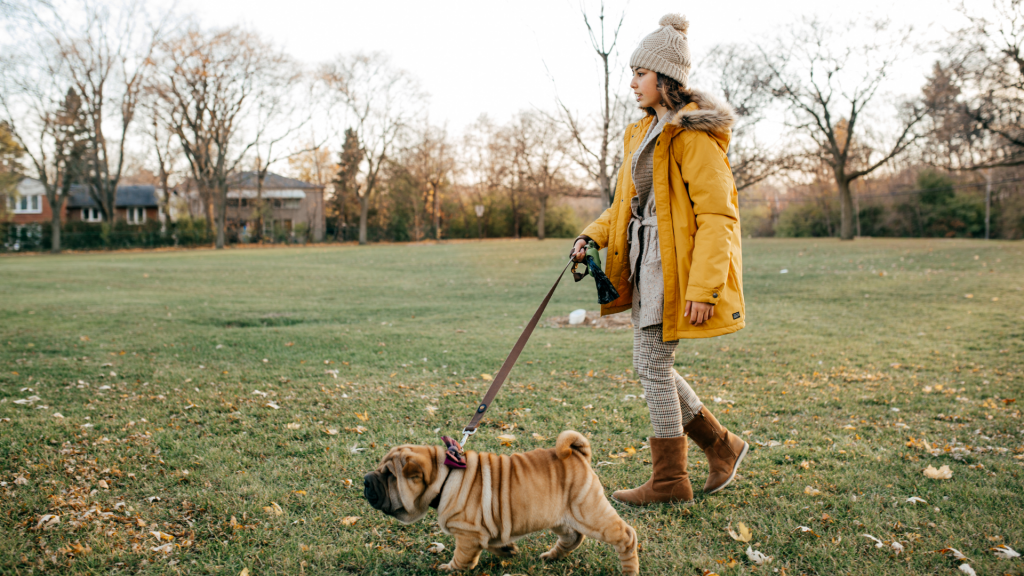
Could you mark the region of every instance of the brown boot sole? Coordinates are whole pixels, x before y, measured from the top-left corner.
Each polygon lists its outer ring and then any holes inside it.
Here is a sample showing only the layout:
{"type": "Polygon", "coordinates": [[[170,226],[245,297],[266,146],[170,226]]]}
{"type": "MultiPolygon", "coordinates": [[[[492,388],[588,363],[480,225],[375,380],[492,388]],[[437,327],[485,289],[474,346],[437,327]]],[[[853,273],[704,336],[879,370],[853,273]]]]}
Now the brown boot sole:
{"type": "Polygon", "coordinates": [[[734,464],[732,472],[728,479],[720,486],[710,491],[705,492],[708,494],[713,494],[725,488],[733,481],[741,463],[747,454],[749,449],[749,444],[744,441],[744,447],[739,456],[735,464],[734,464]]]}
{"type": "Polygon", "coordinates": [[[695,500],[682,501],[682,500],[659,502],[651,502],[644,504],[639,504],[622,500],[616,498],[613,493],[611,499],[617,502],[634,507],[643,507],[658,504],[666,504],[681,505],[684,507],[688,507],[694,504],[695,500]]]}

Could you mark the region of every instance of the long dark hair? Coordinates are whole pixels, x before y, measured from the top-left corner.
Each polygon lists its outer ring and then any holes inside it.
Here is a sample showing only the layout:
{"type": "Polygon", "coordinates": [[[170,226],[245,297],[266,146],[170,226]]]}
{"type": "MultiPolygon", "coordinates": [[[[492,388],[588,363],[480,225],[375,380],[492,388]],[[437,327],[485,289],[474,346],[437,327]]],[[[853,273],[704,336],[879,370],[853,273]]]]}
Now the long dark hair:
{"type": "MultiPolygon", "coordinates": [[[[661,73],[657,73],[657,89],[661,96],[662,104],[672,112],[677,111],[693,101],[693,96],[691,91],[684,87],[676,80],[661,73]]],[[[655,108],[648,107],[643,109],[648,116],[656,116],[655,108]]]]}

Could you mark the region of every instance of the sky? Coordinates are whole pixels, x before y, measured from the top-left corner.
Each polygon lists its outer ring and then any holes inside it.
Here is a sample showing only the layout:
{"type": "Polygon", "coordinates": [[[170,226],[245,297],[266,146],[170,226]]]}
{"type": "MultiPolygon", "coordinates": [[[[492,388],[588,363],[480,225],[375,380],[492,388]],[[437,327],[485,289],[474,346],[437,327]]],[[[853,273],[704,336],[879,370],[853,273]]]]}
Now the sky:
{"type": "MultiPolygon", "coordinates": [[[[183,11],[195,13],[206,26],[246,25],[282,46],[289,54],[310,65],[356,51],[382,51],[390,54],[395,64],[416,76],[430,95],[428,110],[430,123],[458,131],[484,113],[501,122],[519,110],[537,108],[553,111],[557,97],[582,114],[600,109],[600,70],[580,13],[584,8],[595,23],[599,8],[598,1],[540,0],[335,1],[275,0],[218,1],[182,0],[178,5],[183,11]]],[[[717,42],[738,42],[775,35],[801,16],[816,16],[835,23],[886,16],[897,26],[915,25],[915,41],[939,41],[964,23],[953,0],[864,0],[844,3],[813,0],[786,0],[779,2],[736,0],[727,3],[638,1],[626,2],[609,0],[605,18],[613,24],[625,13],[618,45],[618,70],[621,89],[628,93],[627,60],[640,39],[655,29],[659,18],[669,12],[683,13],[690,19],[689,42],[695,64],[717,42]]],[[[918,91],[935,55],[926,54],[904,61],[887,89],[895,95],[918,91]]]]}

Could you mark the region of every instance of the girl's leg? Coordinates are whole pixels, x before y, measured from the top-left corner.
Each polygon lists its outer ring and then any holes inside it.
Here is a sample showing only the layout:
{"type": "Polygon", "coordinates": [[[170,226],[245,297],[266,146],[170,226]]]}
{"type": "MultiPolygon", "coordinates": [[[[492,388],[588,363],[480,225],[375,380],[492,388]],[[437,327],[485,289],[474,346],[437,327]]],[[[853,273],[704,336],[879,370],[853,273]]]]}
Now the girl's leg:
{"type": "Polygon", "coordinates": [[[683,377],[678,372],[673,369],[675,384],[681,408],[681,414],[682,424],[684,427],[692,421],[700,412],[703,405],[694,391],[683,377]]]}
{"type": "Polygon", "coordinates": [[[690,414],[684,423],[677,378],[681,379],[673,368],[675,352],[677,341],[667,343],[662,341],[662,324],[643,328],[634,328],[634,365],[644,390],[646,401],[648,405],[655,436],[659,438],[674,438],[682,436],[684,424],[693,418],[695,414],[690,414]]]}
{"type": "Polygon", "coordinates": [[[649,439],[652,464],[651,478],[640,487],[629,490],[617,490],[611,497],[621,502],[634,505],[646,505],[654,503],[688,502],[694,499],[687,472],[687,452],[689,440],[683,434],[680,399],[676,387],[676,375],[673,369],[674,352],[677,342],[662,343],[662,325],[634,329],[634,363],[645,393],[655,435],[649,439]]]}

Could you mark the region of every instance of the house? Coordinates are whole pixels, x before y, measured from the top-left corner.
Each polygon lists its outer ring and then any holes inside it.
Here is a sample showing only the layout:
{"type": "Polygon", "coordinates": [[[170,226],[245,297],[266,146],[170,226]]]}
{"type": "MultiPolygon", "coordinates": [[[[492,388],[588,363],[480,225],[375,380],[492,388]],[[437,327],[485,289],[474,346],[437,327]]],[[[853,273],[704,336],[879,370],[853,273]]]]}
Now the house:
{"type": "MultiPolygon", "coordinates": [[[[158,191],[156,187],[151,185],[118,186],[115,201],[116,219],[125,221],[131,225],[139,225],[152,221],[163,221],[164,217],[157,195],[158,191]]],[[[84,185],[76,185],[71,187],[65,210],[66,221],[103,222],[103,213],[98,204],[84,185]]]]}
{"type": "Polygon", "coordinates": [[[22,178],[15,186],[11,194],[0,198],[4,203],[5,210],[0,210],[0,222],[7,222],[6,232],[0,240],[3,249],[16,251],[26,249],[34,249],[41,245],[43,225],[52,222],[52,211],[46,197],[44,185],[38,180],[31,178],[22,178]]]}
{"type": "Polygon", "coordinates": [[[27,224],[38,224],[51,222],[52,212],[46,197],[44,186],[40,181],[32,178],[22,178],[16,186],[14,194],[7,197],[7,211],[12,217],[9,221],[16,226],[23,226],[27,224]]]}
{"type": "MultiPolygon", "coordinates": [[[[272,237],[276,229],[292,236],[301,223],[312,240],[318,242],[323,240],[326,226],[324,203],[324,187],[314,184],[268,172],[264,178],[261,194],[264,208],[263,237],[272,237]]],[[[253,237],[253,227],[258,221],[257,207],[258,185],[256,171],[247,171],[232,175],[228,181],[226,216],[228,227],[234,229],[241,238],[253,237]]],[[[193,186],[189,186],[190,211],[195,214],[206,214],[203,201],[193,186]]]]}

